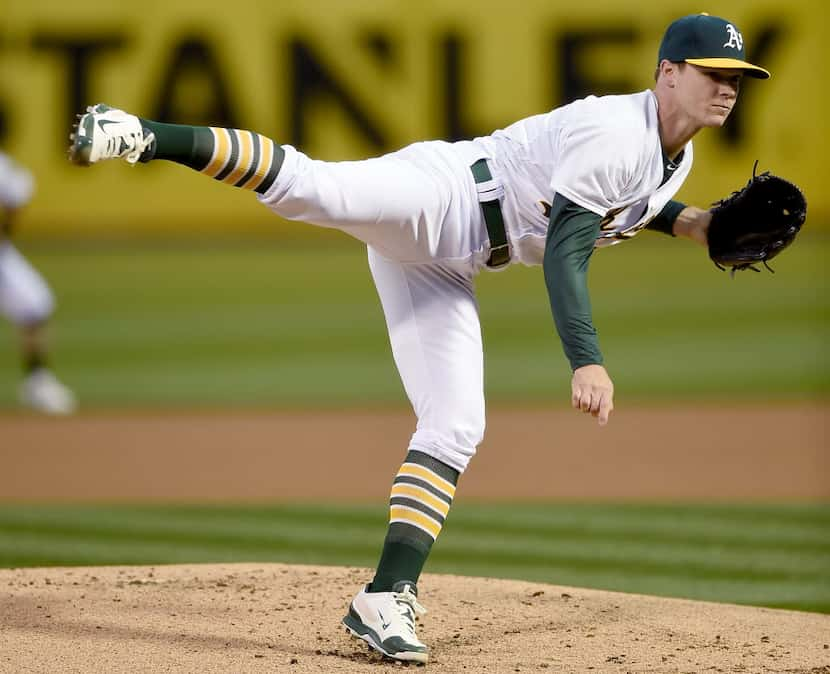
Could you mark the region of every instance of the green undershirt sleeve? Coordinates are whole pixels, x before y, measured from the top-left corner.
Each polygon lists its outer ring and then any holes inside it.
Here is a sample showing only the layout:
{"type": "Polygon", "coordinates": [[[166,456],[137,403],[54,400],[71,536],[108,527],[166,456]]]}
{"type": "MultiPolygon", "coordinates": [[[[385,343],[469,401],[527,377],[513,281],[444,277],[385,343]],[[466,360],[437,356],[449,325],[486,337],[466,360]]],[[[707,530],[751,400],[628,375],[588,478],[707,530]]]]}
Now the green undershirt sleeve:
{"type": "Polygon", "coordinates": [[[554,320],[565,354],[574,370],[587,364],[602,364],[603,360],[599,347],[597,334],[592,321],[591,306],[587,281],[588,266],[600,228],[600,216],[556,194],[552,204],[543,265],[543,269],[554,320]]]}
{"type": "Polygon", "coordinates": [[[674,236],[673,228],[675,221],[682,210],[686,209],[686,204],[676,201],[670,200],[664,207],[659,214],[652,219],[646,226],[646,229],[662,232],[669,235],[674,236]]]}

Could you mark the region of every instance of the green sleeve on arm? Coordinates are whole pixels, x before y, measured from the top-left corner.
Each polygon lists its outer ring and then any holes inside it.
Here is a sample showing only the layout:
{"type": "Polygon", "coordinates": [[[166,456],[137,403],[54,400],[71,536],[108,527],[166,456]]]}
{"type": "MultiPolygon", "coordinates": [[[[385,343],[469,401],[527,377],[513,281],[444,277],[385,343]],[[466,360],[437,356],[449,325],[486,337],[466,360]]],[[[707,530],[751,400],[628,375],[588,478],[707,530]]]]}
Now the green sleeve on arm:
{"type": "Polygon", "coordinates": [[[587,282],[588,265],[600,227],[601,216],[578,206],[557,193],[552,204],[543,265],[544,273],[554,319],[564,350],[572,369],[591,364],[602,364],[603,360],[591,314],[591,306],[587,282]]]}
{"type": "Polygon", "coordinates": [[[672,200],[667,203],[658,215],[653,218],[646,226],[646,229],[662,232],[669,235],[674,236],[673,229],[674,223],[681,211],[686,208],[686,204],[672,200]]]}

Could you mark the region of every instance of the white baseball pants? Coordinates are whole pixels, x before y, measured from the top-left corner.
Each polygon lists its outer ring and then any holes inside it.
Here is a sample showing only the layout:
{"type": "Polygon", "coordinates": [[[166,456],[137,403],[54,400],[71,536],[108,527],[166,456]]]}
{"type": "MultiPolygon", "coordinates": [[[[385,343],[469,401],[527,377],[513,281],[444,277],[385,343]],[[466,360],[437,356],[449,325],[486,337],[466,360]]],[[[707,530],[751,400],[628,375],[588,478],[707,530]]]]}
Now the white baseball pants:
{"type": "Polygon", "coordinates": [[[281,217],[339,229],[368,244],[370,267],[384,311],[395,363],[418,420],[408,448],[424,452],[463,473],[484,435],[485,409],[483,386],[483,352],[478,310],[472,279],[489,255],[489,243],[470,166],[476,158],[467,146],[435,141],[415,144],[392,154],[357,162],[325,162],[313,160],[289,146],[279,176],[267,194],[258,198],[281,217]]]}
{"type": "Polygon", "coordinates": [[[9,241],[0,242],[0,313],[16,325],[32,325],[46,320],[52,313],[54,306],[54,300],[51,290],[43,278],[9,241]]]}

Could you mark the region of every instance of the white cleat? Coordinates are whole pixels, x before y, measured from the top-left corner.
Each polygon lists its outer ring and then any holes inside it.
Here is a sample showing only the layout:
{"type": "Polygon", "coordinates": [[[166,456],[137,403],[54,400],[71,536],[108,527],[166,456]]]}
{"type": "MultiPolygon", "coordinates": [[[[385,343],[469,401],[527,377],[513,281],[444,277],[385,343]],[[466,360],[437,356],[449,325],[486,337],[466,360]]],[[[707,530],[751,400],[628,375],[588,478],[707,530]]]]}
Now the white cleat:
{"type": "Polygon", "coordinates": [[[400,581],[394,585],[392,592],[383,592],[373,593],[367,592],[368,585],[357,594],[351,604],[348,613],[343,619],[343,623],[351,634],[367,642],[371,648],[390,658],[401,661],[428,662],[428,647],[419,640],[415,632],[416,614],[421,615],[427,612],[417,601],[417,587],[408,581],[400,581]]]}
{"type": "Polygon", "coordinates": [[[100,103],[87,108],[87,113],[78,116],[78,121],[70,135],[71,143],[68,152],[69,160],[73,163],[84,167],[105,159],[124,158],[129,164],[135,164],[154,139],[152,132],[145,132],[138,117],[112,107],[100,103]]]}
{"type": "Polygon", "coordinates": [[[70,415],[77,409],[77,402],[73,392],[64,385],[48,369],[39,369],[25,378],[21,384],[19,392],[19,396],[21,403],[34,410],[52,415],[70,415]]]}

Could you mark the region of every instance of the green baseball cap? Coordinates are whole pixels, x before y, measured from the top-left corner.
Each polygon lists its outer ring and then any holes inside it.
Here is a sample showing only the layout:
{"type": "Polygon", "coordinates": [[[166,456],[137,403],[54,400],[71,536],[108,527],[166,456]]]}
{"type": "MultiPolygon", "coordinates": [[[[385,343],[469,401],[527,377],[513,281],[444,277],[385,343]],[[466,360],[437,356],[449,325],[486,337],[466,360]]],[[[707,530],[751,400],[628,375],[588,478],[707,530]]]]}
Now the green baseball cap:
{"type": "Polygon", "coordinates": [[[703,13],[683,17],[671,23],[664,34],[658,53],[658,65],[663,59],[675,62],[684,62],[705,67],[743,69],[747,75],[760,79],[770,78],[770,72],[745,60],[744,43],[742,35],[734,24],[722,18],[703,13]]]}

